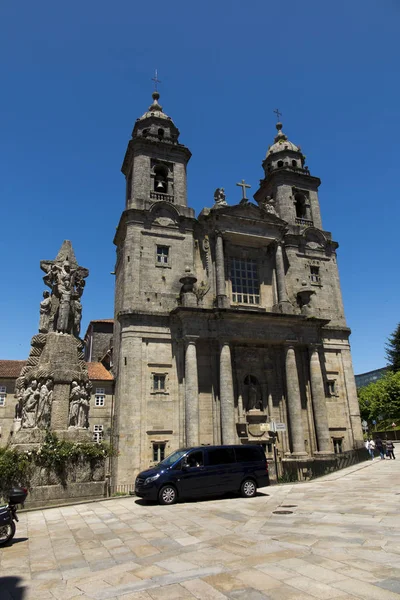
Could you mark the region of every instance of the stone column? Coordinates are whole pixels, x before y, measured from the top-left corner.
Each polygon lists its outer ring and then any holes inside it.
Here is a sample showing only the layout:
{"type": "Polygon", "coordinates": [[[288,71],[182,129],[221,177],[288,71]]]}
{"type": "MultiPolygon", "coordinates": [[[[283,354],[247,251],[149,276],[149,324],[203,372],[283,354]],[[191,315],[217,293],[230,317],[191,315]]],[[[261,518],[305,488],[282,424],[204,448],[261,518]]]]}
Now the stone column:
{"type": "Polygon", "coordinates": [[[286,347],[286,377],[287,399],[287,404],[289,415],[290,428],[292,447],[292,456],[301,458],[306,456],[304,441],[304,434],[302,420],[302,411],[299,382],[297,368],[295,350],[293,346],[286,347]]]}
{"type": "Polygon", "coordinates": [[[236,443],[235,423],[234,398],[232,370],[231,350],[228,342],[223,342],[221,347],[220,358],[220,391],[221,413],[222,444],[232,444],[236,443]]]}
{"type": "Polygon", "coordinates": [[[197,353],[196,348],[196,338],[186,338],[185,365],[185,422],[186,444],[187,447],[199,445],[199,410],[198,387],[197,353]]]}
{"type": "Polygon", "coordinates": [[[286,288],[285,276],[285,272],[283,252],[282,245],[279,241],[276,246],[276,252],[275,256],[276,270],[277,292],[278,296],[278,305],[281,311],[285,313],[293,313],[293,308],[289,300],[286,288]]]}
{"type": "Polygon", "coordinates": [[[223,242],[223,238],[221,233],[217,231],[216,240],[216,280],[217,306],[223,308],[227,306],[226,286],[225,281],[225,264],[223,242]]]}
{"type": "Polygon", "coordinates": [[[310,378],[315,427],[319,453],[327,454],[332,454],[330,438],[325,393],[319,354],[317,347],[313,346],[310,349],[310,378]]]}

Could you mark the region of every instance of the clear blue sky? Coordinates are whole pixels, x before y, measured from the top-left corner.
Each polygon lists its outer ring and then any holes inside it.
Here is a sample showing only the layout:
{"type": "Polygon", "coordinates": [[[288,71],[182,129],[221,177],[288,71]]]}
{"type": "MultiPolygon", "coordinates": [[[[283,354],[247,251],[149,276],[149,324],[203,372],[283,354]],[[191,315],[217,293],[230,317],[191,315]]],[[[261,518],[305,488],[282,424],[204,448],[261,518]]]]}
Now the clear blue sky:
{"type": "Polygon", "coordinates": [[[283,114],[284,130],[293,142],[301,145],[312,174],[321,177],[320,199],[324,226],[339,243],[338,258],[347,319],[353,332],[351,337],[355,373],[384,366],[384,342],[400,320],[399,248],[399,54],[400,6],[397,0],[277,1],[204,0],[197,3],[181,0],[159,3],[124,0],[70,0],[62,3],[46,0],[3,1],[0,7],[1,92],[0,97],[0,194],[2,206],[1,260],[2,272],[0,358],[26,359],[32,334],[36,333],[43,285],[39,260],[54,258],[64,238],[72,240],[79,263],[91,270],[83,298],[83,332],[90,319],[113,317],[114,232],[124,205],[124,179],[119,170],[135,119],[142,114],[151,101],[153,72],[158,68],[162,105],[181,130],[181,141],[194,153],[189,166],[189,204],[199,212],[203,206],[212,206],[215,187],[224,186],[230,203],[237,203],[241,192],[234,184],[244,177],[255,191],[262,174],[261,163],[275,133],[273,108],[279,107],[283,114]]]}

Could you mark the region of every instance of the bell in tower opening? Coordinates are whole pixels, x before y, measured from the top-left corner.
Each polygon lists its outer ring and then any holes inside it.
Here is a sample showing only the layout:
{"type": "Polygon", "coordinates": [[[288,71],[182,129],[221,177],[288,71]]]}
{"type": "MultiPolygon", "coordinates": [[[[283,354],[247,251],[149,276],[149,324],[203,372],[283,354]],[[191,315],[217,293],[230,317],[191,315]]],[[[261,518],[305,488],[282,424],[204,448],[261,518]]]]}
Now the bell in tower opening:
{"type": "Polygon", "coordinates": [[[154,192],[168,193],[167,168],[163,166],[159,165],[154,168],[155,175],[154,182],[154,192]]]}

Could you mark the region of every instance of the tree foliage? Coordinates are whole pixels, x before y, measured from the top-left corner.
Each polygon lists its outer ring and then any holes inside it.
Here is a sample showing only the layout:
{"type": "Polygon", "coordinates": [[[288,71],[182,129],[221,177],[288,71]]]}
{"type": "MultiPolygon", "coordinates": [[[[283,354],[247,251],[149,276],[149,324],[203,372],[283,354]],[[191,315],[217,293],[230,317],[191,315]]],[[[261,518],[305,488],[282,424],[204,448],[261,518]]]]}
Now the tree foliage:
{"type": "Polygon", "coordinates": [[[372,420],[381,421],[383,426],[390,426],[392,422],[400,419],[400,371],[388,371],[383,378],[362,388],[358,392],[361,417],[370,423],[372,420]]]}
{"type": "Polygon", "coordinates": [[[389,336],[387,343],[385,347],[386,354],[386,358],[388,362],[388,367],[391,371],[396,372],[400,371],[400,322],[396,328],[394,332],[389,336]]]}

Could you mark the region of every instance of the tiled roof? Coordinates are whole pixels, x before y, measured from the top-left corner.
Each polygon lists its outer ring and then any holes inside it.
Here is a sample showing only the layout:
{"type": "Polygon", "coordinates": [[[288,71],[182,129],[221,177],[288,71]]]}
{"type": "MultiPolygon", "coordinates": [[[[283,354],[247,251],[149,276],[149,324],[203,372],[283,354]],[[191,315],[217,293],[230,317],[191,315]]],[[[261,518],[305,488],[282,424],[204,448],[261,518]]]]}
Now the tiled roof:
{"type": "Polygon", "coordinates": [[[113,377],[111,373],[104,367],[102,363],[98,362],[90,362],[86,363],[90,380],[107,380],[112,381],[113,377]]]}
{"type": "Polygon", "coordinates": [[[0,360],[0,377],[5,378],[17,378],[19,375],[22,369],[25,365],[27,361],[21,360],[0,360]]]}
{"type": "MultiPolygon", "coordinates": [[[[0,360],[0,378],[6,378],[15,379],[19,376],[22,369],[25,365],[27,361],[17,360],[0,360]]],[[[90,380],[95,380],[112,381],[114,376],[104,367],[102,363],[96,362],[91,362],[87,364],[86,362],[90,380]]]]}
{"type": "Polygon", "coordinates": [[[114,323],[114,319],[99,319],[97,320],[91,320],[90,323],[114,323]]]}

